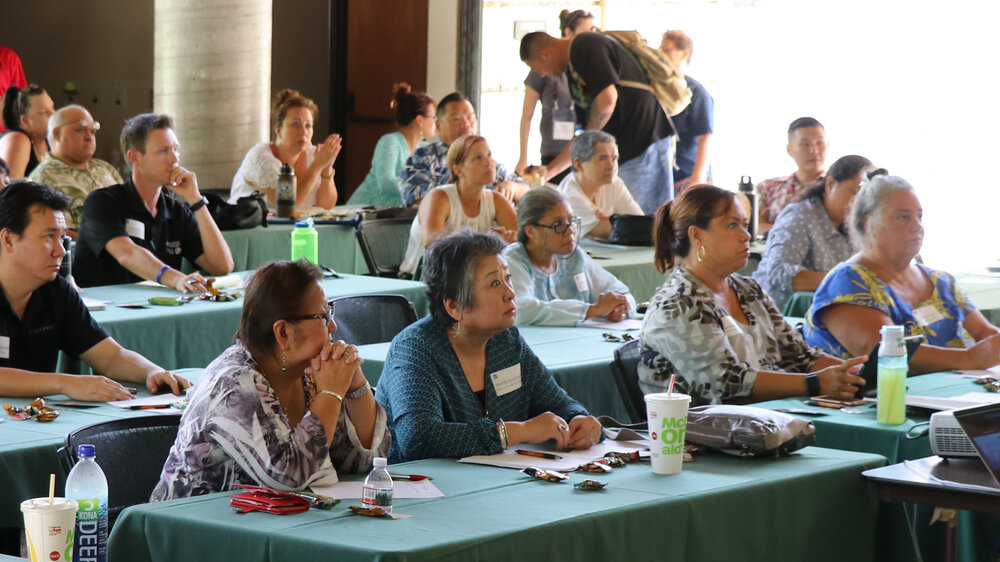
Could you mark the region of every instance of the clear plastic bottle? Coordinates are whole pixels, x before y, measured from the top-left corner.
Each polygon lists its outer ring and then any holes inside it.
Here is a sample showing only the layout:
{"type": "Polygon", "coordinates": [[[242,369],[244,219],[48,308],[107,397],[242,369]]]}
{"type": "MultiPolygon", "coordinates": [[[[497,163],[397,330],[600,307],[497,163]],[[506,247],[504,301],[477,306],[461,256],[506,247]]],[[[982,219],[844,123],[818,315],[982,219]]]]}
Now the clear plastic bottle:
{"type": "Polygon", "coordinates": [[[387,470],[387,462],[385,458],[378,457],[373,460],[373,468],[364,481],[362,502],[364,507],[369,508],[380,508],[387,513],[391,513],[392,509],[393,485],[392,479],[387,470]]]}
{"type": "Polygon", "coordinates": [[[96,450],[94,445],[84,443],[78,447],[79,462],[71,469],[66,481],[66,497],[76,500],[79,504],[74,535],[73,560],[87,562],[105,562],[107,558],[108,516],[108,484],[102,469],[96,462],[96,450]]]}
{"type": "Polygon", "coordinates": [[[296,199],[297,191],[296,184],[297,182],[294,170],[288,163],[282,163],[277,180],[276,196],[277,204],[277,215],[280,217],[288,218],[295,214],[296,199]]]}
{"type": "Polygon", "coordinates": [[[318,234],[311,217],[301,221],[297,221],[291,235],[291,260],[294,261],[304,257],[314,264],[318,265],[318,234]]]}
{"type": "Polygon", "coordinates": [[[883,326],[881,330],[882,338],[879,349],[877,375],[877,421],[882,424],[893,425],[898,425],[906,422],[906,405],[905,401],[906,381],[908,370],[906,346],[903,341],[903,326],[883,326]]]}

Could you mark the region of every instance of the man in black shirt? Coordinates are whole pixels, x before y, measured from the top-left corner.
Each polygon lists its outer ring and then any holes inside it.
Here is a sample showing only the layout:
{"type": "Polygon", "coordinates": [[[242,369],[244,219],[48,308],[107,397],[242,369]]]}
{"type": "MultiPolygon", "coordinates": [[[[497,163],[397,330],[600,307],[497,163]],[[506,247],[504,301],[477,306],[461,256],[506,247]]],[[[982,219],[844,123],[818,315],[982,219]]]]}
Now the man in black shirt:
{"type": "Polygon", "coordinates": [[[75,399],[101,401],[127,399],[132,396],[121,384],[103,376],[85,376],[54,373],[60,349],[71,356],[79,356],[97,372],[117,379],[144,383],[152,393],[165,387],[177,394],[191,383],[166,371],[136,353],[123,348],[103,331],[90,315],[77,292],[58,272],[65,253],[61,241],[67,230],[64,214],[69,209],[70,199],[43,184],[23,182],[8,186],[0,195],[0,396],[37,396],[65,394],[75,399]]]}
{"type": "Polygon", "coordinates": [[[179,165],[179,145],[167,115],[141,114],[130,119],[122,129],[121,146],[132,167],[132,175],[128,182],[93,191],[85,201],[73,269],[75,280],[83,287],[136,282],[143,279],[155,281],[183,292],[190,290],[202,292],[208,288],[200,273],[186,275],[180,271],[184,258],[213,275],[224,275],[232,271],[234,264],[229,248],[205,205],[207,201],[199,192],[196,175],[179,165]],[[164,186],[176,196],[167,197],[163,190],[164,186]]]}
{"type": "MultiPolygon", "coordinates": [[[[652,214],[663,203],[673,198],[673,128],[657,99],[647,88],[629,87],[628,83],[649,85],[649,80],[645,71],[630,52],[612,37],[598,32],[583,32],[570,39],[557,39],[542,32],[528,33],[522,40],[520,51],[522,60],[532,69],[543,76],[554,76],[570,70],[570,63],[576,76],[570,76],[571,84],[581,84],[582,88],[570,87],[578,107],[587,109],[585,130],[602,130],[617,138],[621,163],[619,174],[645,213],[652,214]]],[[[563,153],[545,167],[546,179],[553,176],[570,166],[570,147],[566,146],[563,153]]]]}

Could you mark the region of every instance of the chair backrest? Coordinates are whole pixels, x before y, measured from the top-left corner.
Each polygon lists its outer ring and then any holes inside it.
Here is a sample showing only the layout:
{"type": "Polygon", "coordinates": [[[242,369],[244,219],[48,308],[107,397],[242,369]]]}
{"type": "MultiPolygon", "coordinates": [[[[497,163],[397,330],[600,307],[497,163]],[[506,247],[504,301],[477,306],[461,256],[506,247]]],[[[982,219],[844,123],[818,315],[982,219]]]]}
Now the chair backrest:
{"type": "Polygon", "coordinates": [[[379,220],[363,221],[356,232],[358,242],[365,260],[372,275],[383,277],[397,277],[399,273],[399,267],[405,256],[412,220],[411,218],[392,218],[379,220]]]}
{"type": "Polygon", "coordinates": [[[617,348],[614,353],[614,359],[610,365],[623,402],[632,423],[643,423],[647,421],[644,394],[639,386],[638,373],[638,364],[640,360],[640,353],[641,349],[639,340],[632,340],[617,348]]]}
{"type": "Polygon", "coordinates": [[[404,218],[412,220],[418,213],[418,207],[414,206],[409,206],[405,207],[388,207],[376,210],[374,213],[374,219],[379,220],[397,218],[404,218]]]}
{"type": "Polygon", "coordinates": [[[418,319],[414,306],[405,296],[396,294],[370,294],[339,297],[330,301],[331,306],[335,306],[335,318],[338,328],[334,339],[341,339],[350,344],[361,345],[391,341],[395,335],[418,319]]]}
{"type": "Polygon", "coordinates": [[[181,415],[153,415],[102,422],[76,429],[67,435],[64,447],[60,449],[62,463],[67,473],[77,461],[77,449],[80,444],[93,444],[96,448],[96,460],[107,478],[109,490],[109,524],[114,522],[120,512],[129,506],[146,503],[159,480],[163,466],[177,435],[181,415]]]}

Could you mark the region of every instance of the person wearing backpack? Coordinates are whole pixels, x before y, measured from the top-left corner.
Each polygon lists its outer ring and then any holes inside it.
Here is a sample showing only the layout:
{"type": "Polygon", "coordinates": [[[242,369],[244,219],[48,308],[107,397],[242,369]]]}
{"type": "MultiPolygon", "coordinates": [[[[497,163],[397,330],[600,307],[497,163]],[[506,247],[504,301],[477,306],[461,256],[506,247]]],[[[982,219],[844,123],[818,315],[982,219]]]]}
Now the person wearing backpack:
{"type": "MultiPolygon", "coordinates": [[[[545,77],[568,72],[571,92],[578,110],[584,112],[585,130],[602,130],[614,136],[618,142],[621,162],[619,174],[645,213],[652,214],[663,202],[673,199],[673,127],[667,112],[650,86],[651,82],[641,60],[638,46],[633,41],[631,51],[617,33],[583,32],[571,38],[557,39],[543,32],[532,32],[523,37],[520,47],[520,58],[533,70],[545,77]]],[[[544,169],[546,180],[570,166],[570,151],[569,146],[544,169]]],[[[663,68],[671,70],[664,54],[660,62],[663,68]]],[[[686,91],[688,101],[691,97],[681,75],[682,91],[686,91]]],[[[622,35],[642,39],[634,31],[622,35]]],[[[648,49],[643,43],[642,48],[661,54],[657,49],[648,49]]]]}

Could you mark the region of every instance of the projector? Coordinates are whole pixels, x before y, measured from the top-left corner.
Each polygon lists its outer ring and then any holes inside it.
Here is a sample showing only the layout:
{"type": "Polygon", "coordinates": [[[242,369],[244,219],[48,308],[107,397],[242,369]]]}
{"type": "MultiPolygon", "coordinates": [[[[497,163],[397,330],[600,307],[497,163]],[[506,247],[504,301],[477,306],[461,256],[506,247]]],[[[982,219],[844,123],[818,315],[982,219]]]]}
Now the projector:
{"type": "Polygon", "coordinates": [[[929,435],[932,452],[936,455],[943,457],[979,457],[976,450],[962,428],[955,419],[952,411],[940,411],[932,414],[930,418],[929,435]]]}

